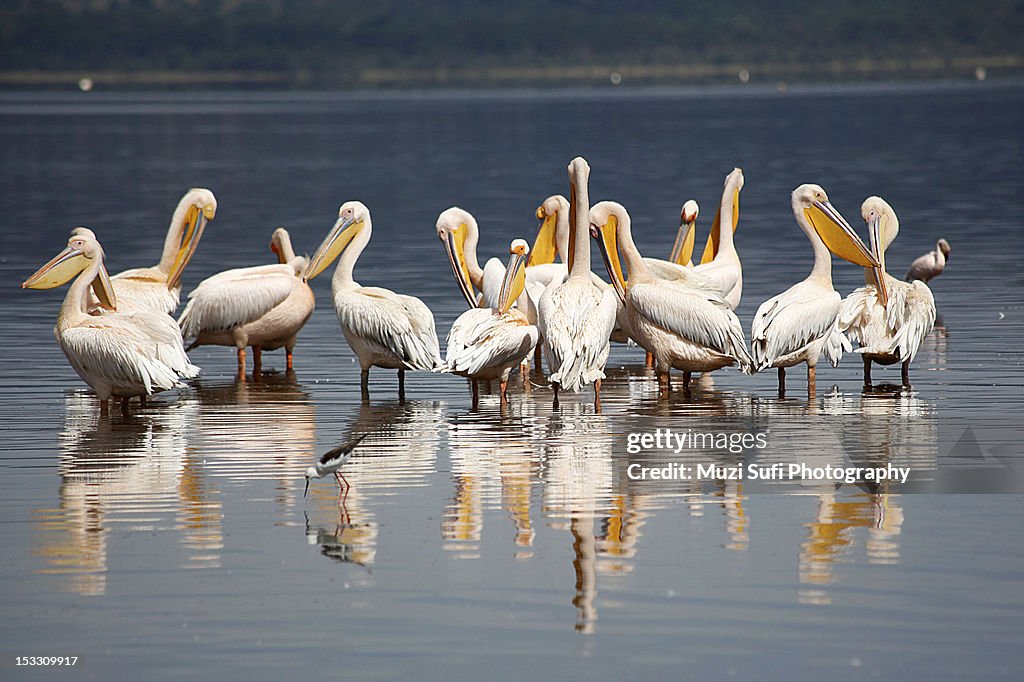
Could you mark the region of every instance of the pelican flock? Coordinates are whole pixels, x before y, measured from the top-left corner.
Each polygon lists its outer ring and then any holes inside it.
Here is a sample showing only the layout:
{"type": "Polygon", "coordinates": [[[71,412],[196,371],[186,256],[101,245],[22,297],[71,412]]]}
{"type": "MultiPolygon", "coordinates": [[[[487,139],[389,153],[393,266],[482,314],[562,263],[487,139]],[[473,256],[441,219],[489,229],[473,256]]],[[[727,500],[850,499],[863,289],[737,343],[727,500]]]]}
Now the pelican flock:
{"type": "Polygon", "coordinates": [[[355,282],[353,269],[372,238],[370,209],[358,200],[341,204],[336,221],[311,258],[296,255],[287,229],[275,229],[269,246],[278,263],[226,270],[205,278],[193,289],[177,322],[171,316],[179,305],[182,274],[218,204],[211,190],[190,189],[173,214],[159,264],[108,276],[102,247],[91,229],[75,228],[64,250],[22,283],[24,288],[51,289],[73,280],[58,316],[55,335],[70,364],[100,399],[103,413],[111,398],[120,398],[125,411],[129,400],[182,386],[200,372],[185,352],[209,344],[236,348],[237,379],[246,380],[246,349],[252,347],[254,380],[262,376],[261,352],[285,348],[287,371],[292,371],[296,338],[315,310],[315,296],[308,283],[337,260],[330,287],[340,329],[360,365],[360,393],[368,401],[370,367],[397,370],[399,398],[405,398],[405,371],[430,371],[464,376],[471,384],[474,409],[479,401],[479,382],[499,381],[501,404],[507,404],[510,373],[519,366],[527,390],[530,353],[543,351],[556,406],[561,391],[577,392],[592,384],[597,409],[611,341],[629,341],[646,349],[663,399],[671,395],[671,370],[683,372],[682,387],[690,394],[691,375],[733,367],[745,374],[777,368],[779,396],[784,398],[786,369],[805,364],[809,399],[814,399],[817,364],[823,354],[835,367],[845,351],[862,355],[865,387],[872,386],[871,364],[902,364],[902,385],[910,387],[909,368],[936,318],[935,300],[925,282],[942,271],[950,250],[946,239],[912,264],[904,283],[886,271],[886,252],[900,230],[894,209],[879,196],[866,199],[861,208],[868,235],[867,244],[832,205],[820,185],[802,184],[791,193],[792,215],[812,246],[813,265],[805,278],[759,306],[751,323],[749,347],[736,311],[742,295],[743,273],[735,242],[744,172],[736,167],[726,176],[716,215],[699,262],[694,264],[695,227],[700,208],[693,199],[682,204],[677,234],[667,261],[641,256],[626,207],[614,201],[590,202],[590,164],[578,156],[568,164],[569,198],[552,193],[534,211],[539,224],[532,249],[522,238],[511,241],[507,265],[492,257],[481,267],[477,254],[481,231],[473,214],[454,205],[440,213],[434,225],[467,308],[452,324],[442,360],[433,313],[419,298],[355,282]],[[832,255],[864,269],[865,284],[843,299],[832,283],[832,255]],[[591,237],[597,244],[610,285],[591,270],[591,237]]]}

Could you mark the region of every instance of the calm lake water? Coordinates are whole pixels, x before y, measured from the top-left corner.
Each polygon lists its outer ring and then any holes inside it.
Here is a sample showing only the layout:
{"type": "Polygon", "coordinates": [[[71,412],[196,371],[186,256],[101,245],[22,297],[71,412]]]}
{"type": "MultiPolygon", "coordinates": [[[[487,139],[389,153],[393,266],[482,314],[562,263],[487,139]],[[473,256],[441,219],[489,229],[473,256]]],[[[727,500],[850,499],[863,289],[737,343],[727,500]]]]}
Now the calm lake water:
{"type": "MultiPolygon", "coordinates": [[[[960,478],[986,470],[1015,492],[1024,378],[1021,338],[1024,84],[901,87],[393,94],[0,94],[0,177],[5,209],[0,234],[0,329],[8,355],[0,376],[1,465],[0,664],[5,680],[29,677],[16,656],[79,656],[76,670],[33,670],[33,676],[106,680],[137,672],[149,679],[402,678],[574,678],[915,679],[1021,677],[1024,666],[1024,495],[927,493],[827,483],[776,486],[745,481],[633,481],[629,464],[891,463],[912,467],[915,479],[955,489],[960,478]],[[600,414],[586,391],[553,409],[548,387],[514,385],[507,408],[489,393],[474,412],[464,379],[410,373],[405,404],[397,400],[394,372],[372,370],[370,404],[359,402],[358,367],[337,326],[326,276],[314,281],[319,307],[300,337],[294,373],[285,374],[282,353],[265,354],[262,381],[235,382],[233,350],[206,346],[190,354],[204,372],[191,388],[156,397],[147,409],[105,418],[52,339],[52,326],[65,291],[22,291],[19,283],[63,247],[72,226],[91,226],[105,245],[110,271],[156,263],[171,211],[187,187],[210,187],[220,207],[184,277],[186,290],[219,269],[270,262],[269,237],[276,225],[288,226],[299,251],[315,250],[346,200],[360,199],[373,211],[374,237],[357,268],[357,280],[420,296],[433,309],[442,338],[463,306],[433,227],[438,213],[456,203],[479,218],[482,257],[505,254],[511,237],[534,235],[533,210],[546,195],[567,190],[566,163],[577,154],[589,159],[592,200],[616,199],[631,209],[638,246],[646,255],[667,256],[684,199],[701,201],[700,246],[727,172],[741,166],[746,178],[736,242],[746,270],[740,316],[746,330],[759,303],[806,276],[811,252],[790,211],[789,194],[798,184],[817,181],[860,233],[859,203],[870,194],[884,195],[901,217],[901,233],[886,256],[894,276],[944,236],[954,247],[948,270],[932,284],[941,319],[912,367],[913,391],[861,392],[859,357],[819,369],[817,400],[806,400],[802,372],[791,373],[789,398],[776,398],[774,371],[749,378],[729,369],[702,379],[694,393],[661,401],[639,348],[614,347],[600,414]],[[629,454],[626,434],[658,429],[766,433],[766,450],[629,454]],[[316,480],[304,500],[302,472],[325,450],[363,431],[371,433],[345,472],[352,488],[341,506],[333,479],[316,480]]],[[[835,284],[844,293],[863,283],[861,270],[837,262],[835,284]]],[[[899,383],[898,369],[875,368],[876,383],[899,383]]]]}

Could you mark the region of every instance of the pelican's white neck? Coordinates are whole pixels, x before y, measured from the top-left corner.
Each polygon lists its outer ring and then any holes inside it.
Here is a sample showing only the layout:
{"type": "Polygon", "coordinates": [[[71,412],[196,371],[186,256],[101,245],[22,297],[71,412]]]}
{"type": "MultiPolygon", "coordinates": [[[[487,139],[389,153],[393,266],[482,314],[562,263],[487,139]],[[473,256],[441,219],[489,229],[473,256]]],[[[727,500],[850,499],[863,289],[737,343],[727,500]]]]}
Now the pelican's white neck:
{"type": "Polygon", "coordinates": [[[792,201],[792,208],[795,219],[807,237],[811,244],[814,255],[814,262],[809,278],[814,278],[828,283],[832,287],[831,268],[831,253],[808,220],[805,211],[805,207],[795,196],[792,201]]]}
{"type": "Polygon", "coordinates": [[[370,217],[367,213],[363,219],[363,226],[347,246],[339,257],[335,272],[332,278],[332,291],[337,291],[341,289],[350,289],[358,286],[353,277],[354,267],[359,257],[369,242],[371,236],[372,226],[370,217]]]}

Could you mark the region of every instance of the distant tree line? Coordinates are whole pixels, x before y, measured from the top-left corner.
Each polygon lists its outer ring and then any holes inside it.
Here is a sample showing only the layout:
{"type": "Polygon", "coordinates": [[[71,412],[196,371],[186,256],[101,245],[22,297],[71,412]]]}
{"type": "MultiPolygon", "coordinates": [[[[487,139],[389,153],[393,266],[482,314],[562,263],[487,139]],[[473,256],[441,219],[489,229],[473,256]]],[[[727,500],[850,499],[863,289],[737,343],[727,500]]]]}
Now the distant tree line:
{"type": "Polygon", "coordinates": [[[558,0],[137,0],[9,0],[0,4],[0,71],[133,70],[196,71],[208,70],[263,71],[302,74],[314,80],[344,82],[354,70],[369,68],[428,69],[503,66],[544,67],[553,65],[772,62],[808,62],[830,60],[943,58],[1024,54],[1024,0],[819,0],[558,0]]]}

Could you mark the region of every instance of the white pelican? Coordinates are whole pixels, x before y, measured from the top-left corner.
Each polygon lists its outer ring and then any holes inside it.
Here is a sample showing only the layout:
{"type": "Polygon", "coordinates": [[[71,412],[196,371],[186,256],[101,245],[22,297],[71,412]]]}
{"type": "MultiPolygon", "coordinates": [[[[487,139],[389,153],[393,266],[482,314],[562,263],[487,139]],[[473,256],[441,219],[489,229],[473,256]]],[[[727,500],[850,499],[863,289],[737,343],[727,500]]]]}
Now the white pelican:
{"type": "Polygon", "coordinates": [[[717,293],[688,286],[683,281],[662,279],[652,273],[633,242],[629,215],[624,207],[616,202],[605,201],[597,204],[590,211],[591,234],[597,240],[616,291],[624,303],[630,336],[653,355],[662,393],[669,391],[669,371],[674,368],[684,371],[684,386],[688,386],[691,371],[708,372],[736,364],[746,373],[751,370],[751,360],[746,349],[742,327],[725,300],[717,293]],[[624,279],[617,255],[620,250],[629,274],[628,280],[624,279]]]}
{"type": "Polygon", "coordinates": [[[479,240],[479,228],[475,217],[464,209],[452,206],[439,215],[435,226],[438,236],[446,250],[453,269],[460,269],[463,275],[455,277],[461,286],[468,287],[468,292],[463,290],[464,296],[472,296],[473,305],[481,305],[486,308],[497,307],[500,288],[505,275],[505,268],[498,258],[490,258],[482,269],[477,259],[477,247],[479,240]],[[474,287],[481,293],[476,294],[474,287]]]}
{"type": "Polygon", "coordinates": [[[101,411],[106,412],[108,398],[121,397],[123,410],[127,410],[128,398],[142,396],[181,386],[179,379],[197,376],[199,369],[188,361],[177,325],[166,313],[142,309],[125,312],[117,311],[116,295],[103,263],[103,249],[90,229],[79,227],[72,231],[67,247],[23,283],[22,288],[51,289],[77,277],[71,286],[59,312],[54,333],[71,365],[83,380],[92,387],[101,401],[101,411]],[[105,310],[97,314],[88,314],[90,286],[105,310]]]}
{"type": "Polygon", "coordinates": [[[735,168],[726,177],[719,209],[714,220],[700,264],[694,267],[694,271],[715,283],[719,291],[734,311],[739,304],[742,292],[742,265],[734,244],[733,236],[739,219],[739,195],[744,183],[742,169],[735,168]],[[732,229],[722,229],[723,224],[727,226],[731,225],[732,229]]]}
{"type": "Polygon", "coordinates": [[[252,346],[255,378],[261,372],[261,351],[286,348],[286,370],[293,370],[293,352],[298,333],[307,322],[315,307],[314,293],[302,278],[308,263],[306,256],[295,256],[287,229],[278,228],[273,233],[269,249],[278,256],[279,263],[224,271],[202,281],[188,296],[188,302],[179,320],[183,338],[194,339],[187,350],[204,345],[231,346],[237,348],[237,369],[240,380],[245,378],[246,346],[252,346]]]}
{"type": "Polygon", "coordinates": [[[361,389],[364,399],[368,397],[369,368],[375,366],[398,370],[399,395],[404,398],[404,374],[406,369],[431,371],[441,363],[433,313],[423,302],[415,297],[398,294],[383,288],[361,286],[353,280],[353,271],[356,261],[371,239],[372,226],[369,209],[359,201],[350,201],[340,206],[338,219],[311,259],[304,275],[305,282],[314,278],[337,258],[338,264],[332,279],[332,293],[339,322],[348,343],[357,356],[361,366],[361,389]]]}
{"type": "Polygon", "coordinates": [[[578,391],[587,384],[595,383],[595,401],[599,402],[601,381],[605,376],[603,371],[609,352],[610,337],[616,321],[617,301],[611,287],[594,285],[590,268],[590,246],[588,235],[589,196],[588,192],[589,166],[582,157],[575,157],[568,167],[571,191],[570,210],[569,262],[568,274],[562,283],[546,288],[538,307],[538,325],[557,398],[559,388],[578,391]]]}
{"type": "Polygon", "coordinates": [[[861,206],[862,216],[868,226],[872,253],[878,263],[876,267],[864,269],[867,286],[855,290],[843,301],[838,320],[838,327],[861,345],[855,351],[863,355],[865,386],[871,387],[871,361],[883,365],[902,363],[902,384],[910,388],[909,369],[921,343],[931,330],[935,321],[936,311],[933,295],[927,285],[920,280],[909,283],[897,280],[885,272],[885,251],[898,234],[899,224],[893,209],[880,197],[868,197],[861,206]]]}
{"type": "Polygon", "coordinates": [[[807,366],[808,396],[813,397],[815,393],[816,365],[823,350],[833,366],[837,366],[844,350],[851,350],[849,341],[835,326],[842,298],[833,288],[831,273],[831,253],[817,232],[827,232],[835,235],[830,243],[847,245],[837,254],[863,267],[873,267],[877,262],[858,239],[851,238],[853,230],[842,216],[832,207],[824,190],[816,184],[803,184],[792,192],[791,201],[794,217],[810,242],[814,256],[814,265],[807,278],[760,305],[751,326],[751,346],[755,369],[759,371],[772,367],[778,368],[780,398],[785,394],[785,368],[804,362],[807,366]]]}
{"type": "MultiPolygon", "coordinates": [[[[500,379],[500,393],[503,404],[507,398],[507,382],[511,369],[525,360],[538,342],[538,331],[524,313],[511,307],[514,301],[525,298],[525,263],[529,248],[524,240],[516,239],[510,245],[510,260],[500,288],[498,305],[493,308],[472,307],[455,320],[448,335],[445,364],[437,370],[449,372],[470,378],[472,383],[474,407],[478,400],[478,380],[500,379]]],[[[459,280],[465,273],[460,269],[455,269],[456,276],[459,280]]],[[[469,283],[460,281],[460,287],[466,292],[469,283]]],[[[467,296],[467,301],[473,306],[473,299],[467,296]]]]}
{"type": "Polygon", "coordinates": [[[909,282],[915,280],[919,280],[926,283],[943,272],[946,264],[950,257],[951,247],[945,239],[939,239],[936,245],[936,249],[921,256],[913,261],[904,279],[909,282]]]}
{"type": "Polygon", "coordinates": [[[195,251],[207,223],[215,217],[217,202],[212,192],[203,188],[193,188],[182,197],[172,217],[165,240],[161,260],[156,266],[126,270],[110,277],[116,296],[123,302],[171,314],[177,309],[180,299],[182,273],[195,251]]]}

